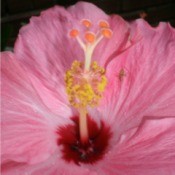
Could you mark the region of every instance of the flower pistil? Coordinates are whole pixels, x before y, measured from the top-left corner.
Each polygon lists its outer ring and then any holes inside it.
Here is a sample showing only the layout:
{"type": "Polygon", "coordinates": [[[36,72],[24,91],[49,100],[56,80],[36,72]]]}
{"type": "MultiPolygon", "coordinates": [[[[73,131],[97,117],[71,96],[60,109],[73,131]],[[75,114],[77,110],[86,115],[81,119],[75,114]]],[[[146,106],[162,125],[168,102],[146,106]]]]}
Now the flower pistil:
{"type": "Polygon", "coordinates": [[[84,63],[76,60],[72,63],[70,70],[67,71],[65,76],[66,90],[70,104],[74,107],[77,108],[80,116],[79,119],[80,138],[82,143],[87,143],[88,139],[87,118],[86,120],[87,112],[87,106],[93,107],[97,106],[101,98],[107,84],[107,80],[105,74],[105,69],[99,66],[97,62],[93,61],[92,63],[92,57],[94,50],[98,44],[104,37],[109,39],[112,35],[112,32],[107,21],[99,21],[99,26],[100,30],[96,33],[89,30],[92,26],[92,21],[85,19],[81,21],[83,26],[87,29],[84,35],[84,40],[81,39],[79,35],[81,33],[76,29],[72,29],[69,34],[69,36],[76,39],[84,52],[85,58],[84,63]]]}

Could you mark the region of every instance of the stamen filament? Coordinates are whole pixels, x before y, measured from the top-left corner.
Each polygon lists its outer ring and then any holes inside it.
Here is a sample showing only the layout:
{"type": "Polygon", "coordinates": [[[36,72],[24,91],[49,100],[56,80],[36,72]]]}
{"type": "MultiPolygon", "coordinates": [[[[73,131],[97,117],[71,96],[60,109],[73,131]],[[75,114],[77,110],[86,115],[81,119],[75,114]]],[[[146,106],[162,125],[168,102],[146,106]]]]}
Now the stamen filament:
{"type": "Polygon", "coordinates": [[[80,140],[82,144],[87,144],[88,142],[89,136],[88,132],[87,117],[87,111],[85,107],[81,108],[79,110],[80,117],[79,115],[79,126],[80,136],[80,140]]]}

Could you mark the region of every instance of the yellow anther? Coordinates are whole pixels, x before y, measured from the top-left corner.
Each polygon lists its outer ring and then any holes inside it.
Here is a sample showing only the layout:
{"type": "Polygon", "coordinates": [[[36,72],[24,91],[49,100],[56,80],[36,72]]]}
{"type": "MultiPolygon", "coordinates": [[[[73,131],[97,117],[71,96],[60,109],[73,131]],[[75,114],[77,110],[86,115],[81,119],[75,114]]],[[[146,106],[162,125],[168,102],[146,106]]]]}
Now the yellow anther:
{"type": "Polygon", "coordinates": [[[96,61],[94,61],[91,67],[92,67],[93,70],[96,70],[98,67],[98,65],[96,61]]]}
{"type": "Polygon", "coordinates": [[[102,68],[95,62],[92,63],[89,71],[87,72],[84,71],[84,64],[78,61],[74,61],[72,64],[71,69],[67,71],[65,77],[66,89],[69,99],[71,105],[77,108],[80,108],[89,106],[93,107],[97,105],[98,105],[100,99],[105,88],[107,80],[104,74],[104,69],[102,68]]]}
{"type": "Polygon", "coordinates": [[[103,92],[107,82],[107,80],[105,76],[102,76],[101,78],[101,82],[99,82],[98,86],[98,90],[101,92],[103,92]]]}

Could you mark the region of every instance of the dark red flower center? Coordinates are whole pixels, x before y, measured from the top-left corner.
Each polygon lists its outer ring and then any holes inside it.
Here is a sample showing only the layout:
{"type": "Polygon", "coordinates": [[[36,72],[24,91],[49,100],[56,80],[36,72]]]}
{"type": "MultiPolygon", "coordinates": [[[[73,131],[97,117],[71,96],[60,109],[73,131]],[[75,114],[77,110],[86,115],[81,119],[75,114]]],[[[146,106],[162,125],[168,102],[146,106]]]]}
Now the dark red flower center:
{"type": "Polygon", "coordinates": [[[95,121],[91,119],[92,118],[88,116],[88,122],[89,140],[86,144],[82,144],[80,141],[79,130],[79,121],[77,116],[76,116],[71,119],[74,123],[73,125],[69,124],[63,127],[60,127],[57,132],[60,136],[57,143],[63,146],[62,151],[63,156],[62,154],[63,159],[69,162],[72,161],[79,165],[80,162],[85,163],[94,163],[99,160],[102,159],[107,150],[111,136],[110,128],[106,126],[104,122],[102,121],[100,122],[100,126],[97,125],[95,121]]]}

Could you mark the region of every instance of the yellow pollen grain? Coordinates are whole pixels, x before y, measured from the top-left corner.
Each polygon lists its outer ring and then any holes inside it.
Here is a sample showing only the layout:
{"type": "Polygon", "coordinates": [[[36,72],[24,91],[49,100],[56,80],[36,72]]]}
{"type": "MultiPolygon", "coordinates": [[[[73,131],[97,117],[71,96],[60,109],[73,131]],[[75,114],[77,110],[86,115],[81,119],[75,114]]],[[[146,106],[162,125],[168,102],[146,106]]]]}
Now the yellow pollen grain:
{"type": "Polygon", "coordinates": [[[67,92],[69,101],[71,105],[77,108],[85,107],[89,106],[93,107],[98,105],[100,99],[101,99],[103,92],[105,89],[107,82],[107,80],[105,76],[105,70],[98,65],[97,62],[93,62],[91,65],[89,72],[84,72],[84,64],[78,61],[74,61],[71,66],[70,70],[67,71],[65,76],[66,92],[67,92]]]}
{"type": "Polygon", "coordinates": [[[98,90],[99,92],[103,92],[107,82],[107,80],[105,76],[102,76],[101,79],[101,81],[98,85],[98,90]]]}

